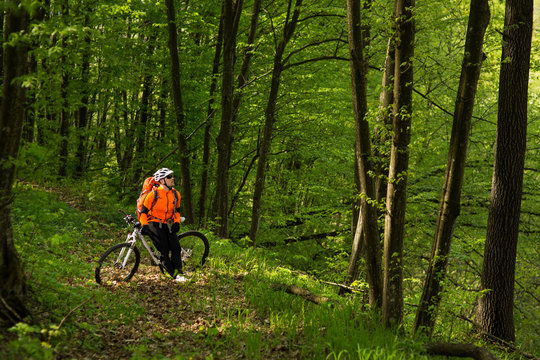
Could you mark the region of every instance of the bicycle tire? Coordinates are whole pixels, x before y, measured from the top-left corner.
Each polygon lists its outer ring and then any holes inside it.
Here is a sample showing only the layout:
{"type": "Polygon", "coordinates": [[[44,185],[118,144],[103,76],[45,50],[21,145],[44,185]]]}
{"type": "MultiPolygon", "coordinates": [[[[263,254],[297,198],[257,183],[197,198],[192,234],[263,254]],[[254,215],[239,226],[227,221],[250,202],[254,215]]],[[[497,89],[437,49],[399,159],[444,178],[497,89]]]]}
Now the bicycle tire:
{"type": "Polygon", "coordinates": [[[192,272],[204,265],[209,254],[209,241],[203,233],[193,230],[188,231],[177,235],[182,249],[182,254],[183,272],[192,272]]]}
{"type": "Polygon", "coordinates": [[[113,286],[122,282],[126,282],[130,280],[136,272],[140,263],[140,252],[138,248],[130,243],[120,243],[109,248],[101,257],[95,270],[95,279],[97,283],[106,286],[113,286]],[[122,265],[119,260],[126,263],[122,265]]]}

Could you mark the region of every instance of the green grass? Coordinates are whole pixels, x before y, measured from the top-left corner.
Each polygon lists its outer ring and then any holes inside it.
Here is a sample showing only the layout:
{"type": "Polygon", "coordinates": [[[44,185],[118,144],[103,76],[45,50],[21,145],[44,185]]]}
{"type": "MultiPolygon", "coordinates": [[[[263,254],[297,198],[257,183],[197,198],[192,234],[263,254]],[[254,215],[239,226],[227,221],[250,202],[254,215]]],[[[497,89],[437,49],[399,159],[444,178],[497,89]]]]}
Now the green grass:
{"type": "MultiPolygon", "coordinates": [[[[57,199],[56,194],[27,186],[17,185],[13,216],[16,241],[28,278],[28,303],[33,315],[15,326],[0,331],[0,354],[6,359],[104,358],[153,359],[281,359],[288,358],[311,359],[429,359],[422,351],[422,342],[414,341],[401,330],[393,331],[382,328],[377,315],[367,310],[360,296],[338,297],[335,289],[292,266],[308,265],[305,257],[295,256],[303,250],[295,245],[274,250],[243,248],[229,241],[217,239],[210,234],[211,254],[205,270],[193,275],[188,283],[178,286],[152,268],[142,267],[131,282],[112,290],[103,288],[94,282],[93,274],[95,261],[108,246],[121,241],[128,230],[120,222],[111,223],[103,221],[95,210],[78,210],[57,199]],[[301,298],[272,288],[273,283],[296,285],[334,300],[321,305],[316,305],[301,298]]],[[[323,270],[330,259],[322,256],[320,264],[311,264],[314,274],[323,270]]],[[[116,204],[107,204],[107,208],[114,209],[116,204]]]]}

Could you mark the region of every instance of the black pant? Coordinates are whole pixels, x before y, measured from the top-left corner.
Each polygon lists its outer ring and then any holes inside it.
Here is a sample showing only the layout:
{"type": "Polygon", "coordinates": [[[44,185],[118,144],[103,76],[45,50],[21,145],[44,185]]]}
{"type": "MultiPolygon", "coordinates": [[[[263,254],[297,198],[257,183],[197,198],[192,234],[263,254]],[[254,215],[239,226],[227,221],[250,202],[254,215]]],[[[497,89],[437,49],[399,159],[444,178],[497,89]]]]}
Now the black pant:
{"type": "Polygon", "coordinates": [[[155,246],[160,253],[160,259],[162,264],[165,269],[171,276],[175,276],[175,271],[182,274],[181,249],[177,235],[171,232],[168,225],[155,222],[149,222],[150,230],[157,236],[151,236],[155,246]]]}

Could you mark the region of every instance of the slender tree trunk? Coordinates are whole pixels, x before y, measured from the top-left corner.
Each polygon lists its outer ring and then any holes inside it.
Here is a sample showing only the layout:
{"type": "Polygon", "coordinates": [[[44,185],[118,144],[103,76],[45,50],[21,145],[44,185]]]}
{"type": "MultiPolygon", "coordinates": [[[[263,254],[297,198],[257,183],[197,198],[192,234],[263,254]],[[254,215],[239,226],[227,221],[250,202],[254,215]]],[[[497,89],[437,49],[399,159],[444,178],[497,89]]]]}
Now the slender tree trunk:
{"type": "MultiPolygon", "coordinates": [[[[67,177],[67,172],[69,148],[69,103],[67,94],[68,82],[69,84],[68,70],[64,70],[62,77],[61,94],[60,128],[60,137],[61,137],[59,153],[59,168],[58,175],[61,179],[67,177]]],[[[64,65],[62,66],[66,67],[66,58],[65,54],[67,53],[67,38],[62,38],[62,47],[64,54],[61,61],[64,65]]],[[[67,18],[69,12],[68,1],[64,0],[62,7],[62,16],[67,18]]]]}
{"type": "Polygon", "coordinates": [[[169,39],[168,44],[171,61],[171,79],[172,91],[177,129],[177,139],[179,147],[179,154],[182,177],[182,195],[183,213],[187,223],[195,223],[194,215],[190,168],[190,156],[185,133],[185,127],[186,127],[180,80],[180,64],[179,62],[177,32],[176,28],[174,0],[166,0],[169,39]]]}
{"type": "Polygon", "coordinates": [[[267,165],[267,161],[270,150],[273,130],[275,121],[275,111],[283,66],[283,56],[285,49],[295,30],[302,5],[302,0],[296,0],[292,17],[289,15],[292,8],[292,0],[289,0],[287,19],[283,28],[283,34],[274,56],[274,62],[269,95],[265,111],[265,123],[263,133],[263,138],[259,150],[259,155],[253,199],[251,222],[250,233],[249,237],[253,242],[253,246],[256,246],[256,237],[258,232],[262,205],[262,194],[264,189],[265,175],[267,165]]]}
{"type": "Polygon", "coordinates": [[[217,232],[218,236],[225,238],[229,236],[228,212],[229,208],[229,172],[233,135],[232,123],[234,110],[233,105],[234,70],[237,32],[239,16],[237,16],[238,10],[242,8],[243,0],[223,0],[223,31],[224,39],[222,80],[221,99],[222,111],[220,131],[217,140],[218,154],[217,175],[216,198],[216,205],[217,221],[219,225],[217,232]]]}
{"type": "Polygon", "coordinates": [[[475,97],[483,59],[483,43],[484,35],[490,19],[490,12],[488,0],[471,0],[470,12],[460,79],[460,83],[456,99],[450,145],[443,187],[442,189],[434,241],[428,270],[414,325],[414,333],[423,327],[430,336],[433,332],[437,311],[440,301],[440,295],[446,272],[455,223],[460,211],[460,199],[466,161],[468,143],[475,97]]]}
{"type": "MultiPolygon", "coordinates": [[[[233,119],[232,121],[233,129],[234,134],[234,127],[238,118],[238,114],[243,94],[244,88],[247,82],[251,61],[253,55],[252,51],[256,36],[259,16],[262,0],[255,0],[253,6],[252,14],[247,42],[243,52],[242,64],[241,65],[240,72],[237,78],[237,88],[233,97],[233,119]]],[[[248,167],[248,171],[239,186],[239,191],[243,186],[251,168],[253,164],[254,159],[248,167]]],[[[236,202],[236,195],[232,200],[230,204],[228,213],[230,214],[232,211],[236,202]]]]}
{"type": "MultiPolygon", "coordinates": [[[[77,111],[78,145],[76,155],[76,161],[75,176],[81,178],[84,174],[85,168],[87,136],[88,116],[88,106],[89,98],[88,89],[85,87],[82,93],[81,104],[77,111]]],[[[87,47],[83,51],[83,57],[81,69],[81,78],[84,85],[88,83],[90,63],[89,59],[90,55],[91,38],[87,33],[85,36],[85,42],[87,47]]],[[[88,15],[85,15],[84,26],[88,26],[88,15]]]]}
{"type": "Polygon", "coordinates": [[[200,225],[204,222],[206,210],[206,206],[208,194],[208,182],[210,166],[210,147],[212,122],[215,112],[215,100],[221,55],[223,43],[223,17],[221,17],[216,44],[212,72],[212,76],[209,93],[209,100],[207,112],[207,122],[204,133],[203,158],[203,168],[201,176],[201,191],[199,201],[199,213],[198,220],[200,225]]]}
{"type": "Polygon", "coordinates": [[[376,180],[375,190],[377,203],[380,204],[383,199],[386,195],[388,170],[390,159],[387,155],[386,147],[390,148],[392,123],[392,107],[394,99],[393,88],[393,84],[395,65],[395,39],[393,35],[389,40],[387,47],[383,77],[382,82],[382,90],[380,96],[379,107],[373,139],[374,149],[376,180]]]}
{"type": "MultiPolygon", "coordinates": [[[[151,105],[150,100],[152,92],[152,83],[153,77],[148,68],[148,73],[144,75],[143,84],[143,89],[141,99],[141,104],[139,121],[136,127],[135,135],[136,149],[134,156],[135,161],[132,170],[134,183],[139,183],[141,179],[140,179],[143,173],[143,166],[142,159],[147,159],[149,156],[146,151],[146,142],[148,131],[147,129],[149,120],[151,115],[151,105]]],[[[152,58],[154,51],[155,36],[150,36],[148,40],[148,51],[147,58],[152,58]]]]}
{"type": "Polygon", "coordinates": [[[252,51],[257,31],[258,21],[262,0],[254,0],[252,14],[248,36],[246,47],[245,46],[240,72],[237,81],[238,81],[237,90],[234,95],[233,106],[234,115],[233,120],[233,124],[236,122],[241,101],[243,88],[246,85],[251,63],[251,59],[253,55],[252,51]]]}
{"type": "MultiPolygon", "coordinates": [[[[356,132],[355,149],[357,170],[360,182],[361,198],[361,209],[356,234],[360,236],[358,227],[362,227],[364,238],[364,245],[366,253],[367,279],[369,286],[369,300],[371,305],[380,308],[381,304],[382,288],[381,267],[379,239],[377,220],[377,208],[374,203],[375,195],[375,188],[373,179],[369,174],[373,168],[369,158],[372,154],[369,123],[365,117],[367,112],[367,64],[364,58],[364,37],[362,33],[361,11],[362,7],[360,0],[347,0],[348,37],[353,97],[353,106],[356,132]]],[[[357,244],[360,239],[354,239],[357,244]]]]}
{"type": "Polygon", "coordinates": [[[69,150],[69,114],[68,107],[69,107],[67,94],[68,80],[68,76],[66,72],[62,78],[63,78],[62,82],[61,99],[62,104],[61,108],[60,117],[60,135],[61,137],[59,155],[59,169],[58,176],[61,178],[65,178],[67,175],[68,158],[69,150]]]}
{"type": "Polygon", "coordinates": [[[533,18],[533,0],[507,0],[500,76],[497,133],[495,147],[495,158],[485,247],[481,281],[482,290],[487,292],[480,298],[477,317],[483,331],[503,340],[515,341],[514,319],[513,314],[515,269],[523,180],[523,175],[526,146],[528,86],[533,18]]]}
{"type": "Polygon", "coordinates": [[[16,166],[13,160],[17,158],[22,130],[25,99],[25,90],[20,83],[14,80],[26,73],[27,69],[27,48],[23,41],[15,43],[6,41],[10,35],[26,31],[28,24],[28,16],[24,6],[20,6],[20,0],[5,0],[4,45],[2,55],[3,64],[2,89],[2,97],[0,101],[0,161],[2,172],[0,179],[0,240],[0,319],[13,323],[20,321],[27,315],[28,311],[24,303],[26,292],[26,280],[19,256],[14,244],[13,232],[11,218],[11,206],[13,199],[12,188],[15,177],[16,166]]]}
{"type": "Polygon", "coordinates": [[[403,273],[402,260],[405,217],[407,175],[409,159],[409,148],[411,129],[413,76],[414,36],[415,31],[413,13],[415,4],[414,0],[396,0],[395,6],[396,34],[394,83],[394,98],[392,143],[386,203],[386,208],[384,244],[384,272],[383,295],[383,321],[386,326],[400,325],[403,315],[403,304],[402,287],[403,273]]]}

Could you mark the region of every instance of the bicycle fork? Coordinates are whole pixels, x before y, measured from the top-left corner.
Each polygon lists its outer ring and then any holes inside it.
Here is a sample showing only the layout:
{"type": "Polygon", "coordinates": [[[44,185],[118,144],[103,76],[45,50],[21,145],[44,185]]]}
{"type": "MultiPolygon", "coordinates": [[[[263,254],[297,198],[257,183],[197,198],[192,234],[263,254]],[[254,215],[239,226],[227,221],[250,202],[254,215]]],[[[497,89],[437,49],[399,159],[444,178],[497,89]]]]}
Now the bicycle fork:
{"type": "Polygon", "coordinates": [[[135,243],[134,239],[130,236],[127,237],[129,238],[125,241],[132,244],[131,245],[127,250],[127,253],[124,258],[124,254],[126,250],[126,247],[122,248],[115,262],[115,266],[119,267],[121,269],[125,268],[126,265],[132,252],[135,245],[135,243]],[[123,262],[122,260],[123,257],[123,262]]]}

